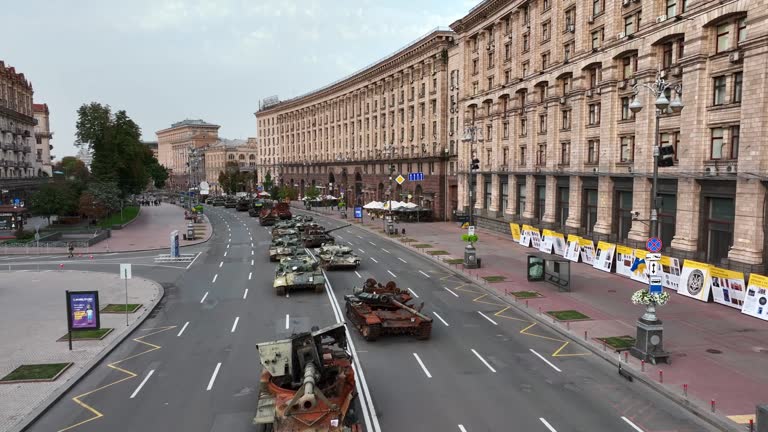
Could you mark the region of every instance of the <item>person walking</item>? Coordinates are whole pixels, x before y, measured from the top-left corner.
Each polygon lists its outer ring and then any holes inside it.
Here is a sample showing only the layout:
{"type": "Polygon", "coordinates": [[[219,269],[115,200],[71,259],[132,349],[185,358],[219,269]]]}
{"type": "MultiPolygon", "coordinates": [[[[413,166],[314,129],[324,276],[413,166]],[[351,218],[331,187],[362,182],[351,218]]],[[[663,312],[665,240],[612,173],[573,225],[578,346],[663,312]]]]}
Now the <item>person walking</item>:
{"type": "Polygon", "coordinates": [[[73,258],[74,256],[74,247],[73,243],[70,242],[68,245],[68,250],[69,254],[68,258],[73,258]]]}

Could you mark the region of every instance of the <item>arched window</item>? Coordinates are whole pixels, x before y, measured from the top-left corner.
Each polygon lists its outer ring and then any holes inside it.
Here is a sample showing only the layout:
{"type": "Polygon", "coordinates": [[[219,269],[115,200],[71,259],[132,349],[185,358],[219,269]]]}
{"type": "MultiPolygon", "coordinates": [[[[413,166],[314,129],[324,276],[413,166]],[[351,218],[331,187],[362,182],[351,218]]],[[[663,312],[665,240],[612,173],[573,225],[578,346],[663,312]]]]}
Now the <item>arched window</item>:
{"type": "Polygon", "coordinates": [[[242,154],[241,153],[238,157],[239,160],[245,160],[245,156],[242,154]]]}
{"type": "Polygon", "coordinates": [[[234,154],[230,154],[229,156],[228,154],[228,159],[230,160],[234,160],[235,158],[234,154]]]}

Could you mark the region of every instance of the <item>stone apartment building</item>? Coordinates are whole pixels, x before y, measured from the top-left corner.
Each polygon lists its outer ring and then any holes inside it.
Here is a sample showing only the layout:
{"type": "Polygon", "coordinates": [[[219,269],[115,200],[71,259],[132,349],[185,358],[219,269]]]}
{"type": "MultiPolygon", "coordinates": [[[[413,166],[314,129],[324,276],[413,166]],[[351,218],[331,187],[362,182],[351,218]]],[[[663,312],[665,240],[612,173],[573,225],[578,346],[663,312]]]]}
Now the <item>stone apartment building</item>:
{"type": "MultiPolygon", "coordinates": [[[[524,221],[542,227],[635,246],[648,239],[656,116],[655,95],[646,89],[659,76],[678,87],[684,108],[678,113],[668,109],[659,114],[659,143],[675,149],[674,166],[659,168],[659,193],[663,199],[660,216],[665,252],[680,258],[693,258],[749,272],[764,271],[768,222],[766,215],[768,108],[768,23],[768,4],[761,1],[735,0],[486,0],[450,26],[458,34],[449,58],[449,75],[457,79],[458,120],[463,127],[473,126],[483,131],[482,140],[463,141],[460,150],[459,208],[468,208],[468,170],[471,151],[481,162],[476,178],[475,210],[481,225],[509,232],[508,221],[524,221]],[[643,109],[635,114],[630,108],[636,90],[643,109]],[[640,213],[634,221],[632,211],[640,213]]],[[[666,95],[671,101],[679,93],[671,90],[666,95]]]]}
{"type": "Polygon", "coordinates": [[[449,50],[454,44],[454,32],[438,29],[410,44],[406,47],[350,76],[310,93],[285,101],[272,98],[263,102],[255,114],[259,141],[257,161],[259,178],[263,179],[268,171],[279,183],[295,185],[302,195],[307,187],[314,184],[325,193],[337,196],[343,193],[349,205],[364,204],[372,200],[384,201],[392,194],[393,199],[410,201],[431,209],[437,219],[448,218],[458,205],[458,190],[456,177],[457,147],[448,116],[448,67],[449,50]],[[424,173],[424,181],[407,181],[400,185],[390,180],[390,166],[394,167],[392,177],[418,172],[424,173]]]}
{"type": "Polygon", "coordinates": [[[33,89],[31,84],[22,73],[17,72],[14,67],[8,66],[0,60],[0,179],[25,178],[34,177],[38,175],[33,149],[35,145],[34,137],[36,123],[33,111],[33,89]]]}
{"type": "Polygon", "coordinates": [[[185,119],[179,122],[174,123],[168,128],[156,132],[157,140],[157,155],[159,163],[170,170],[169,185],[170,189],[185,189],[190,187],[191,174],[196,184],[205,177],[204,159],[202,155],[202,149],[219,140],[218,131],[220,126],[200,120],[185,119]]]}
{"type": "Polygon", "coordinates": [[[257,148],[255,139],[250,138],[246,141],[242,140],[220,140],[204,148],[203,152],[205,160],[205,178],[211,187],[212,194],[218,194],[223,192],[220,187],[219,182],[219,174],[225,171],[227,163],[236,162],[238,166],[238,170],[242,172],[256,172],[257,166],[257,148]]]}
{"type": "Polygon", "coordinates": [[[51,141],[53,137],[53,133],[50,129],[50,113],[47,104],[33,104],[33,116],[36,121],[34,129],[35,137],[35,152],[34,156],[37,170],[37,175],[44,176],[52,176],[52,162],[51,151],[53,148],[51,141]]]}

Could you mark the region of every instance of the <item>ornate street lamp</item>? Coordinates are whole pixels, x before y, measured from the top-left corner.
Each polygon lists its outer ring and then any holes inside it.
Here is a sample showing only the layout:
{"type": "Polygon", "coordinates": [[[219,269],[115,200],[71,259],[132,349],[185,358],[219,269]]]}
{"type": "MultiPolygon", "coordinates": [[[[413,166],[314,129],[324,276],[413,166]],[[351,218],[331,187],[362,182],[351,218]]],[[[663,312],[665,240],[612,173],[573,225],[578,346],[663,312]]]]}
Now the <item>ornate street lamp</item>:
{"type": "MultiPolygon", "coordinates": [[[[473,213],[474,215],[475,187],[476,173],[479,169],[479,161],[476,157],[475,148],[476,143],[483,143],[483,137],[482,128],[474,125],[466,127],[462,141],[468,144],[469,164],[467,174],[467,183],[469,200],[469,226],[474,226],[474,222],[473,213]]],[[[465,246],[464,259],[464,264],[465,268],[478,268],[477,253],[471,241],[465,246]]]]}

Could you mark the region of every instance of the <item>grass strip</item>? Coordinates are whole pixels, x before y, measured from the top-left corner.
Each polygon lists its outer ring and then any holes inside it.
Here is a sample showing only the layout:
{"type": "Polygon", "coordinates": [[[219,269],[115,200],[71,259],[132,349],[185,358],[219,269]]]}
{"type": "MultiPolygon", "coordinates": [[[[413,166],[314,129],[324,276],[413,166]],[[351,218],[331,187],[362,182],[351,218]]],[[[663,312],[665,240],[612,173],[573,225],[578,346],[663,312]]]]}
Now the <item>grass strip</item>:
{"type": "Polygon", "coordinates": [[[522,299],[535,298],[541,297],[543,296],[539,293],[535,291],[517,291],[515,292],[511,292],[511,294],[517,298],[524,298],[522,299]]]}
{"type": "Polygon", "coordinates": [[[562,310],[560,311],[547,311],[546,313],[560,321],[566,321],[583,320],[590,319],[590,317],[575,310],[562,310]]]}
{"type": "Polygon", "coordinates": [[[54,379],[73,363],[51,363],[49,364],[35,364],[21,365],[0,380],[0,382],[28,381],[33,380],[42,380],[49,381],[54,379]]]}
{"type": "Polygon", "coordinates": [[[495,275],[492,276],[483,276],[482,278],[486,281],[490,283],[496,283],[503,282],[507,279],[505,276],[495,275]]]}
{"type": "Polygon", "coordinates": [[[635,338],[628,335],[620,336],[605,337],[597,338],[599,341],[604,342],[609,346],[618,351],[623,350],[629,349],[634,346],[635,342],[635,338]]]}
{"type": "Polygon", "coordinates": [[[108,304],[100,311],[103,313],[125,313],[127,308],[127,312],[130,313],[136,312],[143,304],[132,304],[108,304]]]}
{"type": "Polygon", "coordinates": [[[426,253],[433,256],[445,255],[449,255],[450,253],[444,250],[430,250],[426,252],[426,253]]]}

